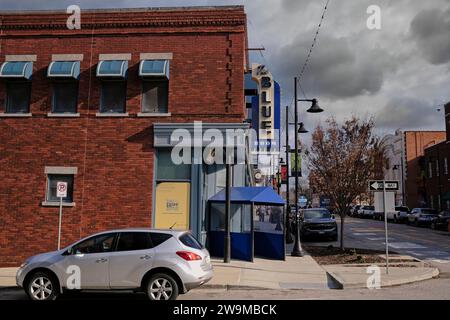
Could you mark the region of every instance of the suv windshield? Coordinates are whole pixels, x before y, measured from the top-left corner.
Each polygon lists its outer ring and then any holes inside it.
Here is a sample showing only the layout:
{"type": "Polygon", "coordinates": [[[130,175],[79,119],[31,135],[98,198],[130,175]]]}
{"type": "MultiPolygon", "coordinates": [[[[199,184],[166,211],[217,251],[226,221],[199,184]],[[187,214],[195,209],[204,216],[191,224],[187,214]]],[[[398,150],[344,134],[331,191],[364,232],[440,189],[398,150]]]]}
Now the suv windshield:
{"type": "Polygon", "coordinates": [[[407,212],[409,211],[407,207],[406,207],[398,206],[400,207],[395,207],[395,209],[396,211],[407,212]]]}
{"type": "Polygon", "coordinates": [[[331,215],[329,211],[327,210],[307,210],[305,211],[304,212],[304,218],[306,219],[325,218],[331,218],[331,215]]]}

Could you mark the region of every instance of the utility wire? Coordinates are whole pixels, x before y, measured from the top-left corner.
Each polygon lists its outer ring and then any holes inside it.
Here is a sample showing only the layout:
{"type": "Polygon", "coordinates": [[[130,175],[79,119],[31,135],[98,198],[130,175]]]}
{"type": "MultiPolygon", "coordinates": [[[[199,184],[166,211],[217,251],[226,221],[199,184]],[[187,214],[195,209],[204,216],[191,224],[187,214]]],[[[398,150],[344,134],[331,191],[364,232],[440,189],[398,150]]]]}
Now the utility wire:
{"type": "Polygon", "coordinates": [[[307,56],[299,74],[298,79],[299,88],[301,92],[305,99],[306,99],[306,95],[304,90],[300,84],[301,81],[308,65],[311,59],[313,50],[316,45],[321,27],[325,18],[326,12],[328,8],[330,0],[327,0],[327,1],[323,10],[321,18],[317,28],[310,48],[307,56]]]}

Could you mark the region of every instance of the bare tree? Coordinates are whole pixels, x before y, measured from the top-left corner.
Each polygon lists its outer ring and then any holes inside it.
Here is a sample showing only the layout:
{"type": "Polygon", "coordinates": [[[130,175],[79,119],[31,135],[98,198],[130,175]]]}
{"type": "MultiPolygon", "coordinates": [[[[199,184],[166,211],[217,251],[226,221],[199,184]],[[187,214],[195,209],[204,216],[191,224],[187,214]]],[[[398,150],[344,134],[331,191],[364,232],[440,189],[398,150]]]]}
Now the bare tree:
{"type": "Polygon", "coordinates": [[[345,218],[349,211],[351,203],[360,195],[367,191],[369,179],[375,176],[379,163],[379,159],[383,157],[384,153],[373,133],[374,122],[372,118],[363,120],[353,117],[339,125],[334,118],[329,118],[326,122],[326,127],[317,126],[312,136],[312,145],[307,153],[310,171],[310,186],[314,193],[318,193],[329,197],[334,205],[336,212],[341,218],[340,247],[344,251],[344,226],[345,218]]]}

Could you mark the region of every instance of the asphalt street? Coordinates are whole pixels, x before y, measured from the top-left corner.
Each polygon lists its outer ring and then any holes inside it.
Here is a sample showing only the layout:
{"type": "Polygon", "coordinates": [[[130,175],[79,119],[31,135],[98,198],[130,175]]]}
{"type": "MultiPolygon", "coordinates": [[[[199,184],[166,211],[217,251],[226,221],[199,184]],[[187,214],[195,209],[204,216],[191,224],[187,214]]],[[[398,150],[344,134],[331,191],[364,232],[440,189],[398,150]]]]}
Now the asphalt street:
{"type": "MultiPolygon", "coordinates": [[[[450,232],[436,231],[426,228],[419,228],[400,224],[388,223],[388,229],[389,243],[390,249],[400,254],[405,254],[413,256],[432,264],[440,269],[440,278],[394,287],[384,288],[377,290],[359,289],[331,290],[248,290],[196,289],[178,298],[184,300],[189,299],[196,300],[219,299],[334,299],[450,299],[450,232]]],[[[345,224],[345,246],[350,247],[384,250],[385,246],[384,227],[384,222],[365,219],[347,218],[345,224]]],[[[90,293],[71,293],[63,297],[63,299],[123,300],[130,299],[146,299],[145,295],[128,292],[107,292],[90,293]]],[[[0,289],[0,300],[27,299],[23,291],[17,288],[0,289]]],[[[331,244],[337,246],[339,242],[315,242],[310,244],[327,246],[331,244]]]]}

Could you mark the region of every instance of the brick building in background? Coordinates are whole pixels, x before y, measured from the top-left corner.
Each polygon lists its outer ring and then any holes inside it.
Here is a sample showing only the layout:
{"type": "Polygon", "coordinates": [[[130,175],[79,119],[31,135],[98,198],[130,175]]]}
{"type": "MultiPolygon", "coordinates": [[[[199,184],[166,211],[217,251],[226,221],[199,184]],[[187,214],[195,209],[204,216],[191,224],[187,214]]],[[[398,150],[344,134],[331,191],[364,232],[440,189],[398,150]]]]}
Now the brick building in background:
{"type": "Polygon", "coordinates": [[[444,141],[431,146],[425,149],[423,160],[425,175],[426,197],[427,206],[439,210],[450,209],[450,177],[449,172],[450,150],[450,103],[447,103],[444,108],[445,112],[446,134],[446,138],[444,141]]]}
{"type": "Polygon", "coordinates": [[[443,131],[405,131],[397,130],[395,134],[387,135],[383,138],[383,144],[386,148],[387,163],[384,169],[384,178],[388,180],[396,180],[400,181],[400,185],[395,197],[396,201],[396,205],[405,205],[410,208],[427,206],[427,195],[425,181],[426,176],[424,155],[425,149],[429,147],[445,140],[446,133],[443,131]]]}
{"type": "MultiPolygon", "coordinates": [[[[206,200],[223,186],[224,168],[219,166],[186,165],[172,166],[170,161],[171,131],[181,128],[191,132],[195,121],[203,121],[203,129],[245,128],[244,73],[248,64],[247,50],[246,15],[242,6],[216,7],[103,10],[82,11],[81,29],[70,30],[65,26],[68,15],[62,12],[1,12],[0,59],[0,209],[0,266],[17,265],[27,256],[56,249],[58,228],[58,200],[55,193],[56,181],[69,182],[69,195],[64,201],[62,235],[63,246],[91,233],[111,228],[156,226],[166,227],[164,215],[157,212],[170,202],[173,210],[182,210],[183,216],[179,226],[191,229],[204,241],[206,200]]],[[[233,184],[245,185],[245,167],[235,166],[233,184]]]]}

